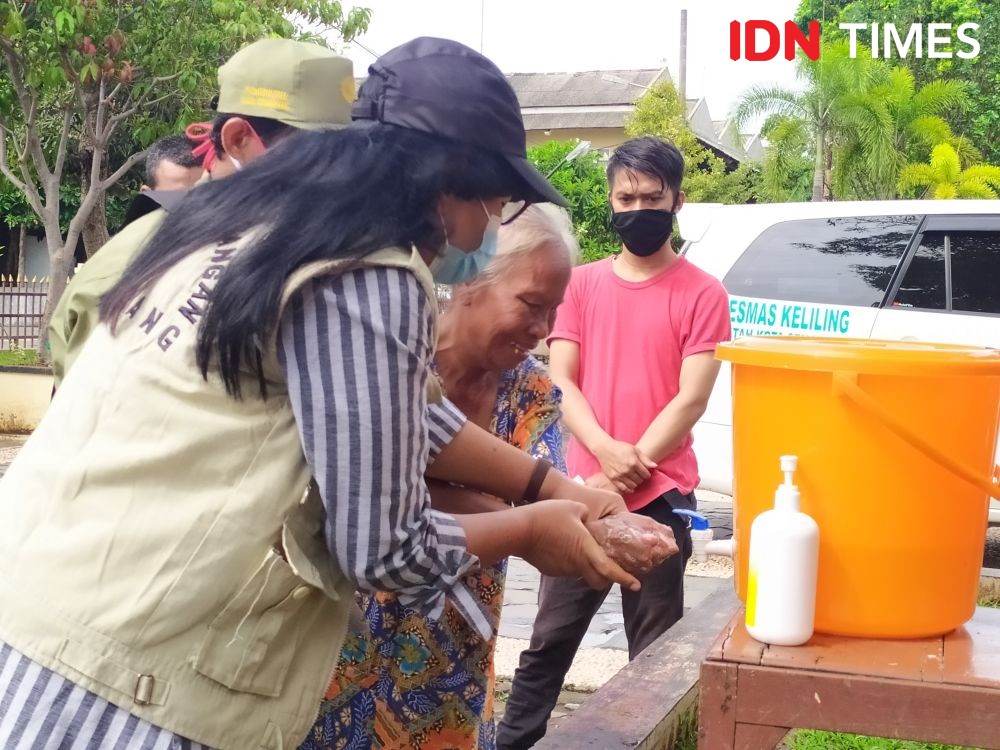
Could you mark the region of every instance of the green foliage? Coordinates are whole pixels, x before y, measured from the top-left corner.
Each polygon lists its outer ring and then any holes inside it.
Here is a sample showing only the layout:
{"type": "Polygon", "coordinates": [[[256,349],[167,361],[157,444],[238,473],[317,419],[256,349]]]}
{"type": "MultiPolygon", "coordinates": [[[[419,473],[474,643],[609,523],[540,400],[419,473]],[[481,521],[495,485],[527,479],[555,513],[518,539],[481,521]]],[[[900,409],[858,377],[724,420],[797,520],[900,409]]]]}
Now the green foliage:
{"type": "Polygon", "coordinates": [[[813,163],[810,154],[813,147],[811,134],[807,124],[803,119],[786,115],[772,115],[765,123],[761,130],[761,136],[769,141],[761,167],[762,172],[760,194],[764,202],[796,202],[809,200],[812,187],[813,163]]]}
{"type": "MultiPolygon", "coordinates": [[[[921,86],[911,69],[871,58],[868,49],[858,43],[856,59],[850,58],[848,41],[824,39],[819,61],[801,58],[799,71],[807,86],[803,92],[760,86],[745,94],[737,109],[737,121],[742,123],[762,114],[775,114],[768,137],[770,146],[764,162],[763,199],[801,199],[804,159],[811,158],[813,167],[812,199],[890,199],[898,196],[903,172],[909,163],[928,160],[936,144],[949,144],[966,166],[981,160],[981,154],[967,137],[956,135],[950,123],[968,111],[971,102],[966,82],[944,79],[932,80],[921,86]]],[[[991,189],[979,174],[954,192],[966,195],[986,195],[991,189]]],[[[911,170],[906,182],[909,190],[916,174],[911,170]]],[[[950,189],[941,187],[939,194],[943,197],[950,189]]]]}
{"type": "MultiPolygon", "coordinates": [[[[30,230],[41,230],[42,228],[37,215],[29,205],[24,194],[0,176],[0,220],[8,227],[26,226],[30,230]]],[[[117,227],[124,221],[124,216],[128,206],[139,187],[139,181],[135,179],[127,179],[112,189],[107,198],[108,226],[117,227]]],[[[67,182],[60,186],[60,230],[66,234],[70,223],[80,206],[80,191],[78,183],[67,182]]]]}
{"type": "Polygon", "coordinates": [[[669,750],[697,750],[698,730],[698,714],[696,709],[692,709],[679,717],[672,739],[672,744],[669,745],[669,750]]]}
{"type": "MultiPolygon", "coordinates": [[[[27,205],[51,235],[58,216],[59,237],[47,236],[53,269],[65,267],[64,254],[71,251],[91,212],[100,208],[107,192],[109,224],[120,220],[132,184],[113,190],[142,150],[157,138],[208,115],[208,103],[216,91],[218,66],[247,43],[266,36],[292,37],[306,32],[313,40],[322,32],[334,32],[347,41],[367,28],[371,12],[363,7],[346,10],[338,0],[23,0],[0,3],[0,129],[13,188],[25,193],[20,204],[5,181],[0,188],[0,202],[20,221],[25,221],[27,205]],[[92,187],[85,178],[94,159],[99,163],[100,183],[92,187]]],[[[55,304],[63,280],[56,277],[50,306],[55,304]]]]}
{"type": "Polygon", "coordinates": [[[904,67],[892,68],[877,60],[869,87],[842,97],[838,103],[840,110],[839,149],[834,187],[835,195],[844,198],[894,198],[901,171],[909,161],[928,158],[932,147],[939,143],[948,143],[967,151],[973,159],[977,155],[968,143],[956,138],[943,115],[961,113],[970,104],[963,82],[948,80],[933,81],[917,89],[913,73],[904,67]]]}
{"type": "MultiPolygon", "coordinates": [[[[981,44],[980,54],[975,58],[929,58],[926,53],[918,59],[911,51],[905,60],[894,56],[888,61],[894,65],[901,65],[911,71],[918,87],[940,80],[960,81],[966,84],[969,106],[965,112],[950,119],[954,133],[965,137],[979,148],[987,162],[1000,162],[1000,58],[991,47],[992,42],[1000,37],[1000,4],[977,0],[801,0],[795,19],[803,28],[810,19],[822,20],[822,37],[827,40],[847,38],[847,32],[838,28],[840,23],[893,23],[905,35],[911,23],[950,22],[954,28],[965,22],[979,23],[980,29],[972,34],[981,44]]],[[[871,32],[859,33],[859,41],[868,40],[871,32]]]]}
{"type": "Polygon", "coordinates": [[[994,608],[1000,608],[1000,579],[989,577],[981,577],[977,601],[978,606],[994,608]]]}
{"type": "Polygon", "coordinates": [[[676,89],[671,82],[667,81],[655,85],[638,100],[634,111],[629,117],[625,125],[626,136],[633,137],[645,135],[655,135],[666,139],[675,144],[685,157],[686,161],[703,159],[703,152],[708,151],[699,142],[687,124],[685,103],[681,101],[676,89]]]}
{"type": "Polygon", "coordinates": [[[787,741],[788,750],[963,750],[955,746],[890,739],[877,738],[851,734],[844,734],[810,730],[801,730],[792,733],[787,741]]]}
{"type": "MultiPolygon", "coordinates": [[[[62,111],[82,95],[92,100],[102,82],[107,93],[121,86],[108,115],[125,114],[117,131],[123,135],[118,144],[123,153],[144,147],[166,133],[175,132],[205,113],[206,105],[215,92],[217,67],[245,44],[266,36],[295,36],[300,32],[288,18],[293,17],[315,29],[333,29],[346,40],[367,29],[371,11],[360,7],[345,11],[340,2],[329,0],[36,0],[0,5],[0,28],[4,29],[3,41],[26,72],[26,82],[39,101],[38,117],[47,151],[55,148],[62,111]]],[[[0,113],[19,135],[26,115],[12,86],[9,54],[0,68],[0,113]]],[[[80,138],[83,112],[77,112],[73,135],[80,138]]]]}
{"type": "Polygon", "coordinates": [[[929,163],[910,164],[902,170],[899,180],[899,190],[904,194],[940,199],[969,198],[993,199],[1000,196],[1000,167],[989,165],[976,165],[962,169],[960,158],[955,148],[948,144],[939,144],[933,148],[929,163]]]}
{"type": "Polygon", "coordinates": [[[774,86],[755,86],[746,93],[737,105],[735,119],[741,130],[752,120],[762,115],[776,115],[801,120],[807,128],[812,142],[813,160],[813,186],[810,198],[815,201],[830,197],[832,150],[843,124],[843,100],[856,92],[868,90],[875,75],[875,62],[860,53],[857,59],[850,58],[848,43],[840,41],[829,42],[825,41],[821,44],[819,59],[814,62],[801,54],[798,63],[798,74],[806,87],[801,91],[774,86]]]}
{"type": "Polygon", "coordinates": [[[38,352],[33,349],[27,349],[13,348],[15,349],[0,350],[0,366],[6,366],[10,367],[21,366],[35,366],[39,364],[38,359],[38,352]]]}
{"type": "Polygon", "coordinates": [[[685,106],[672,83],[664,82],[653,87],[638,100],[634,111],[626,122],[625,131],[629,137],[655,135],[670,141],[681,151],[685,161],[685,172],[682,186],[688,200],[697,202],[745,203],[757,199],[760,170],[757,165],[743,164],[729,173],[722,159],[701,144],[687,123],[685,106]]]}
{"type": "MultiPolygon", "coordinates": [[[[590,152],[569,162],[564,162],[550,178],[551,183],[569,200],[571,217],[581,246],[581,263],[590,262],[620,252],[620,242],[611,225],[608,201],[608,187],[604,168],[597,153],[590,152]]],[[[528,156],[538,169],[546,174],[558,165],[563,158],[577,145],[570,141],[551,141],[529,148],[528,156]]]]}
{"type": "Polygon", "coordinates": [[[706,150],[704,158],[692,168],[686,167],[683,187],[687,200],[694,202],[712,202],[728,204],[741,204],[761,201],[762,166],[758,163],[747,161],[742,162],[733,170],[727,171],[725,163],[711,152],[706,150]]]}

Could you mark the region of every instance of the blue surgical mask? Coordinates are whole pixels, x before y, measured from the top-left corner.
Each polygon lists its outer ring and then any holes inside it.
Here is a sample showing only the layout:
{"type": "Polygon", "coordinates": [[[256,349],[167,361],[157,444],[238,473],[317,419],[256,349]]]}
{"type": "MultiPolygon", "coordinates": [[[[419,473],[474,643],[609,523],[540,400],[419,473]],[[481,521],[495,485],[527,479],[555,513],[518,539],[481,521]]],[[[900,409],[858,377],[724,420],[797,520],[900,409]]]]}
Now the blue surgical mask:
{"type": "Polygon", "coordinates": [[[480,246],[472,251],[464,251],[452,245],[447,239],[447,229],[445,247],[441,254],[431,262],[430,269],[435,282],[441,284],[456,284],[471,280],[485,269],[496,255],[498,235],[501,220],[500,216],[492,216],[480,200],[484,211],[489,218],[480,246]]]}

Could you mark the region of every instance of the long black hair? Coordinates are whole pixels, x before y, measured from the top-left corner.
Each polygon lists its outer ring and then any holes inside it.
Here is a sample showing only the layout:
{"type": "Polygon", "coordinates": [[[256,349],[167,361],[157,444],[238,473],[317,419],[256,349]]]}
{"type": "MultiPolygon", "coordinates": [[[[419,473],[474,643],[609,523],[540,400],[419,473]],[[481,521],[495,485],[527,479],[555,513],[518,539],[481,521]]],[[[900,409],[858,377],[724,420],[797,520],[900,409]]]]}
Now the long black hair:
{"type": "Polygon", "coordinates": [[[197,344],[197,364],[204,378],[215,362],[228,392],[237,399],[242,396],[240,368],[247,367],[257,378],[262,396],[266,396],[260,351],[274,331],[283,284],[294,270],[315,260],[360,258],[379,249],[394,246],[438,247],[444,239],[436,208],[437,199],[446,194],[467,200],[505,196],[522,197],[523,182],[500,155],[436,136],[380,123],[358,123],[334,132],[303,132],[283,140],[249,167],[223,180],[210,182],[190,192],[172,212],[101,303],[101,319],[110,322],[112,329],[124,313],[161,275],[191,253],[213,244],[233,242],[256,227],[255,237],[220,276],[202,321],[197,344]]]}

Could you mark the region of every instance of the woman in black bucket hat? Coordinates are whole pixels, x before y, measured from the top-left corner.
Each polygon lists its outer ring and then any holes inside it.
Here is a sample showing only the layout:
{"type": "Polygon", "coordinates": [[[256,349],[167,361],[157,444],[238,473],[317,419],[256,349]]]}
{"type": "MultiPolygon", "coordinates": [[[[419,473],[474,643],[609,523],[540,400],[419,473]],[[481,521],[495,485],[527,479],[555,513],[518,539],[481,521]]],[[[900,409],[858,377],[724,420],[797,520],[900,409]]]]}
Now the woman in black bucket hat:
{"type": "MultiPolygon", "coordinates": [[[[295,134],[223,183],[207,183],[188,194],[102,302],[102,318],[39,426],[0,484],[0,745],[143,747],[289,748],[303,741],[343,640],[352,589],[395,591],[404,603],[438,619],[449,607],[486,637],[495,627],[471,595],[464,579],[481,563],[516,553],[550,575],[580,575],[597,588],[614,581],[637,589],[638,582],[603,553],[584,523],[623,508],[619,496],[582,487],[469,424],[440,394],[428,372],[436,321],[433,269],[463,280],[489,259],[495,228],[507,204],[560,199],[525,160],[523,129],[516,99],[498,69],[472,50],[444,40],[417,39],[380,58],[354,107],[358,122],[340,132],[295,134]],[[432,511],[425,473],[509,499],[559,499],[476,516],[452,516],[432,511]]],[[[283,91],[245,91],[281,103],[283,91]]]]}

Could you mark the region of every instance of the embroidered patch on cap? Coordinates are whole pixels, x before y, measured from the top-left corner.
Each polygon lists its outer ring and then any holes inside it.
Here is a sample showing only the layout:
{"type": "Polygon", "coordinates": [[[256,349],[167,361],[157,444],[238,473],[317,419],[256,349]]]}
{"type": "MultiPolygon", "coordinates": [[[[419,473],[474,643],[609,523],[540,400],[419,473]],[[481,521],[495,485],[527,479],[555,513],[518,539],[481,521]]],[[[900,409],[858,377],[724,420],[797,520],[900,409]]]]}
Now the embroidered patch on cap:
{"type": "Polygon", "coordinates": [[[288,92],[276,89],[251,86],[245,86],[240,99],[240,103],[247,106],[262,107],[270,108],[283,111],[287,111],[290,109],[288,92]]]}

